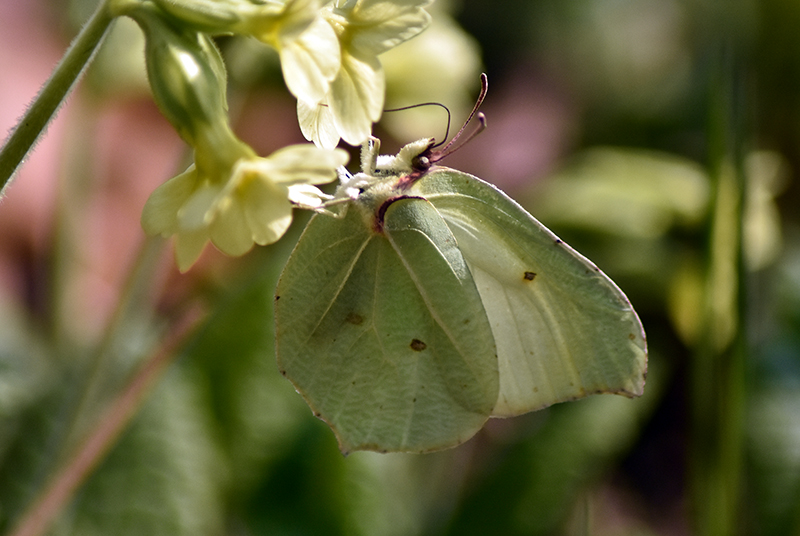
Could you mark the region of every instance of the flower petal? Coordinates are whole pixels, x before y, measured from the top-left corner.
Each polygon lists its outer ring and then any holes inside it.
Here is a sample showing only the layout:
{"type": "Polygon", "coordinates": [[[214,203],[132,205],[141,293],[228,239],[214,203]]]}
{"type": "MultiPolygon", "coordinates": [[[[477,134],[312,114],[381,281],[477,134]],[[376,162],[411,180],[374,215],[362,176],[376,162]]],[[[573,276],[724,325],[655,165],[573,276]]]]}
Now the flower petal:
{"type": "Polygon", "coordinates": [[[331,81],[335,78],[340,66],[340,51],[337,37],[332,27],[319,16],[308,28],[295,39],[286,43],[280,50],[281,66],[286,84],[290,92],[298,99],[310,102],[320,102],[328,91],[331,81]]]}
{"type": "Polygon", "coordinates": [[[336,147],[340,141],[340,137],[335,124],[333,113],[330,107],[323,103],[317,104],[309,104],[299,99],[297,105],[298,119],[301,130],[306,139],[314,142],[317,146],[325,148],[332,149],[336,147]]]}
{"type": "Polygon", "coordinates": [[[295,39],[311,25],[319,12],[322,0],[286,0],[284,4],[279,23],[280,27],[280,39],[295,39]]]}
{"type": "Polygon", "coordinates": [[[343,51],[341,68],[331,87],[330,107],[333,113],[335,123],[340,136],[348,143],[355,146],[359,145],[370,136],[372,124],[380,118],[385,94],[385,82],[381,65],[376,56],[360,58],[343,51]]]}
{"type": "Polygon", "coordinates": [[[245,205],[250,201],[242,199],[242,192],[238,192],[227,198],[224,207],[214,211],[213,221],[209,224],[209,231],[211,239],[215,246],[227,255],[238,256],[245,254],[253,247],[254,243],[249,225],[245,215],[245,205]]]}
{"type": "Polygon", "coordinates": [[[141,224],[145,232],[149,235],[161,234],[166,237],[178,231],[178,212],[181,207],[192,194],[197,184],[197,174],[194,164],[184,172],[167,181],[154,190],[146,202],[141,217],[141,224]]]}
{"type": "Polygon", "coordinates": [[[266,172],[271,180],[280,183],[299,183],[322,184],[331,182],[337,178],[336,169],[346,164],[349,158],[347,152],[341,149],[324,149],[308,144],[297,144],[280,149],[266,159],[270,165],[270,169],[266,172]]]}
{"type": "Polygon", "coordinates": [[[368,0],[359,3],[348,18],[357,26],[357,30],[353,32],[351,47],[363,54],[371,54],[378,55],[398,45],[422,32],[431,23],[431,16],[421,7],[430,3],[429,1],[411,0],[407,1],[389,0],[368,0]]]}
{"type": "Polygon", "coordinates": [[[288,191],[286,187],[275,184],[267,180],[255,179],[247,190],[247,199],[244,205],[244,214],[250,230],[252,238],[257,244],[264,245],[273,243],[280,239],[290,226],[292,219],[292,207],[288,199],[288,191]]]}
{"type": "Polygon", "coordinates": [[[207,229],[203,228],[195,231],[184,231],[176,234],[175,241],[175,254],[178,267],[181,272],[185,272],[197,261],[209,239],[207,229]]]}
{"type": "Polygon", "coordinates": [[[196,189],[180,208],[177,212],[178,227],[180,231],[193,231],[207,226],[209,222],[210,212],[220,201],[220,193],[222,188],[218,186],[206,184],[196,189]]]}

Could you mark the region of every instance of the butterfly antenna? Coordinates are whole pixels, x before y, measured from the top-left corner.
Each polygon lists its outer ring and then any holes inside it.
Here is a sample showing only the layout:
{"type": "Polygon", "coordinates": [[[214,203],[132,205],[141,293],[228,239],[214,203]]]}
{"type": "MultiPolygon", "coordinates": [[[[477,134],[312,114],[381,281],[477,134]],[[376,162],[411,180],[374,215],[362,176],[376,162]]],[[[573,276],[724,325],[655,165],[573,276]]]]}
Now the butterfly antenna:
{"type": "Polygon", "coordinates": [[[471,140],[486,128],[486,119],[484,114],[478,111],[486,97],[488,90],[488,78],[485,73],[481,73],[481,91],[471,112],[466,120],[460,129],[453,138],[438,154],[436,160],[443,158],[456,150],[471,140]],[[479,127],[457,146],[453,147],[455,143],[459,140],[467,127],[475,116],[480,123],[479,127]]]}
{"type": "Polygon", "coordinates": [[[424,106],[437,106],[445,110],[447,114],[446,132],[443,138],[442,137],[443,141],[433,146],[434,148],[440,146],[446,141],[449,136],[449,132],[451,124],[451,113],[448,107],[438,102],[427,102],[423,103],[415,104],[397,108],[389,109],[384,110],[384,112],[393,112],[407,110],[424,106]]]}

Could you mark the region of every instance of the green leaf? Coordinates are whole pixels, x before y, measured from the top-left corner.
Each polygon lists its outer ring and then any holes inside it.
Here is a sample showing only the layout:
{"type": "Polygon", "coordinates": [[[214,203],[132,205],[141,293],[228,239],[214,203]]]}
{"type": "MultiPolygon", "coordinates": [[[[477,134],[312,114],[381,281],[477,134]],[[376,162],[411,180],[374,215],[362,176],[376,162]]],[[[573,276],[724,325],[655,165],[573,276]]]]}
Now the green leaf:
{"type": "MultiPolygon", "coordinates": [[[[222,528],[223,516],[222,486],[224,466],[205,415],[205,400],[197,382],[182,369],[172,369],[161,382],[128,429],[87,481],[77,490],[70,507],[64,510],[54,523],[53,534],[144,536],[218,534],[222,528]]],[[[74,387],[81,379],[70,373],[63,376],[64,381],[54,384],[51,390],[20,416],[17,436],[0,469],[0,502],[3,506],[1,522],[7,529],[42,491],[60,464],[73,463],[74,452],[64,456],[59,450],[62,444],[65,421],[75,403],[74,387]]]]}
{"type": "Polygon", "coordinates": [[[107,458],[79,492],[73,510],[61,518],[58,526],[62,533],[88,535],[96,534],[137,535],[181,535],[214,534],[221,529],[223,517],[221,485],[223,465],[206,417],[204,396],[194,378],[179,368],[172,368],[164,378],[107,458]]]}

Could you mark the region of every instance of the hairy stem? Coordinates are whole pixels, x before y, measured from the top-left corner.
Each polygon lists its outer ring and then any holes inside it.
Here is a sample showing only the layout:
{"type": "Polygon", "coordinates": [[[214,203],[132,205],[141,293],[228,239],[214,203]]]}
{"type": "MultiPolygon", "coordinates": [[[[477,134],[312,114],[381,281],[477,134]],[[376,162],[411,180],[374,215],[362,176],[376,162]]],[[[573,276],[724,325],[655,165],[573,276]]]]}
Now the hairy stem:
{"type": "Polygon", "coordinates": [[[0,199],[16,171],[73,87],[91,60],[107,32],[113,19],[104,0],[73,41],[63,57],[26,112],[14,128],[0,151],[0,199]]]}

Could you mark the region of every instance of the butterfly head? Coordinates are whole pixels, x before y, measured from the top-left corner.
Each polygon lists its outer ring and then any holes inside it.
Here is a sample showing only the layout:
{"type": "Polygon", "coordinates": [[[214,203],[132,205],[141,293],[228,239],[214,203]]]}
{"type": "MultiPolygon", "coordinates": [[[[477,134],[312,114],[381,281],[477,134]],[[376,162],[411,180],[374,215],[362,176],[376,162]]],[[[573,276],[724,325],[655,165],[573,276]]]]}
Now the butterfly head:
{"type": "MultiPolygon", "coordinates": [[[[436,149],[446,142],[436,143],[435,138],[423,138],[407,144],[395,155],[380,155],[380,140],[372,136],[362,144],[361,157],[361,172],[352,176],[344,167],[340,171],[340,185],[330,205],[357,199],[367,190],[384,195],[383,190],[402,192],[419,180],[438,162],[457,150],[486,128],[486,120],[484,114],[478,111],[484,100],[488,90],[488,80],[485,74],[481,74],[481,92],[473,109],[459,131],[442,149],[436,149]],[[478,119],[479,125],[474,131],[462,138],[467,127],[474,117],[478,119]]],[[[448,133],[449,131],[449,111],[448,113],[448,133]]]]}
{"type": "MultiPolygon", "coordinates": [[[[398,169],[404,171],[403,181],[412,183],[420,178],[434,165],[466,144],[486,128],[486,119],[484,114],[478,111],[484,100],[488,91],[488,77],[482,73],[481,78],[481,92],[469,116],[455,136],[441,149],[437,149],[444,141],[437,144],[433,138],[425,138],[409,144],[402,148],[394,159],[399,164],[398,169]],[[462,138],[467,127],[474,117],[478,119],[479,125],[476,129],[462,138]]],[[[448,120],[448,132],[449,130],[449,118],[448,120]]]]}

